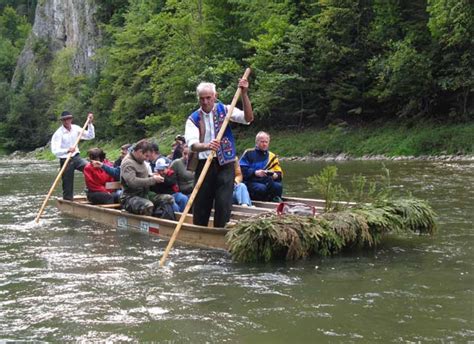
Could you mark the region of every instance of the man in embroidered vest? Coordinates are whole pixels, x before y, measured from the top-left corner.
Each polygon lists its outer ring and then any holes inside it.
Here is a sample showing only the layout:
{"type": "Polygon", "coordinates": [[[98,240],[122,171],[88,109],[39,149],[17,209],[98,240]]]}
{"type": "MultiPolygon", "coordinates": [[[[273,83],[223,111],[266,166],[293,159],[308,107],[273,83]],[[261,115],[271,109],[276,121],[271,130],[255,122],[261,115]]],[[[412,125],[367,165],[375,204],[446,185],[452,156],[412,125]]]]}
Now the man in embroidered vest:
{"type": "MultiPolygon", "coordinates": [[[[193,224],[207,226],[213,204],[215,209],[214,216],[214,227],[224,227],[230,218],[233,196],[234,174],[234,166],[236,154],[235,142],[229,125],[227,127],[221,141],[215,139],[225,119],[229,106],[223,104],[217,100],[216,86],[212,83],[202,82],[197,87],[196,92],[199,100],[200,108],[191,114],[186,122],[185,133],[186,141],[197,161],[195,177],[196,183],[212,149],[216,152],[216,156],[213,160],[194,202],[193,217],[193,224]]],[[[237,123],[250,124],[254,119],[251,103],[247,93],[249,84],[247,80],[241,79],[239,84],[243,109],[234,108],[230,120],[237,123]]],[[[187,165],[192,166],[192,157],[187,165]]]]}
{"type": "Polygon", "coordinates": [[[279,162],[278,157],[273,153],[269,151],[270,137],[268,133],[261,131],[256,136],[256,144],[255,148],[246,150],[242,156],[240,162],[240,166],[244,177],[244,181],[247,186],[249,192],[252,200],[265,201],[281,202],[282,190],[282,178],[283,174],[279,162]]]}

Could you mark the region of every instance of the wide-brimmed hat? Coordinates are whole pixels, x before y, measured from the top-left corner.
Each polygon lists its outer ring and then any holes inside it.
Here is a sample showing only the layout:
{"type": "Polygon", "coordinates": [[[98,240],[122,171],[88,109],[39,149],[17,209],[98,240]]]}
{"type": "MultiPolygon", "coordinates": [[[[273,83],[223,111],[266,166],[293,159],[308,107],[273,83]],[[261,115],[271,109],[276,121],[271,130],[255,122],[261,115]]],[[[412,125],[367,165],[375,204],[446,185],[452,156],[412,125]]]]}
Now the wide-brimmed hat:
{"type": "Polygon", "coordinates": [[[63,111],[60,116],[60,120],[69,119],[69,118],[73,118],[73,115],[68,111],[63,111]]]}
{"type": "Polygon", "coordinates": [[[159,158],[156,162],[155,168],[155,172],[158,171],[166,169],[169,165],[165,159],[163,158],[159,158]]]}

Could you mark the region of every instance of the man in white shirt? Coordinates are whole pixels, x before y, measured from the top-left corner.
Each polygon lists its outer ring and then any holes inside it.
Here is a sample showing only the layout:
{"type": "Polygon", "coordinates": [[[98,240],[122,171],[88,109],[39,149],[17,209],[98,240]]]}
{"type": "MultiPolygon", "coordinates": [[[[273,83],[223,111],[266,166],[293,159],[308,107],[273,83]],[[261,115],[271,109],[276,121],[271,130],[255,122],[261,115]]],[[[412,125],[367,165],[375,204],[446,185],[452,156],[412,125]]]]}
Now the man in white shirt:
{"type": "MultiPolygon", "coordinates": [[[[229,107],[221,103],[217,100],[216,84],[203,82],[198,85],[196,91],[199,100],[200,108],[191,114],[186,122],[185,133],[186,142],[193,154],[188,163],[188,167],[194,165],[193,161],[197,161],[195,177],[196,183],[212,149],[216,152],[216,156],[213,160],[194,202],[193,217],[193,224],[207,226],[213,204],[215,209],[214,222],[214,227],[224,227],[230,218],[232,203],[234,179],[234,167],[236,155],[235,143],[230,126],[227,126],[221,141],[215,139],[223,123],[229,107]]],[[[247,93],[249,84],[247,80],[241,78],[239,82],[243,111],[237,108],[232,111],[231,121],[248,125],[254,118],[251,103],[247,93]]]]}
{"type": "MultiPolygon", "coordinates": [[[[68,200],[73,200],[73,194],[74,172],[76,169],[82,172],[88,161],[81,159],[79,149],[74,145],[82,129],[79,125],[72,124],[73,118],[72,114],[67,111],[63,111],[60,118],[62,125],[53,135],[51,142],[51,150],[54,155],[60,159],[60,163],[61,169],[69,153],[71,153],[72,157],[68,164],[68,165],[62,176],[63,199],[68,200]]],[[[93,114],[89,112],[88,117],[89,121],[88,128],[84,132],[81,139],[89,140],[95,138],[95,131],[92,123],[93,119],[93,114]]]]}

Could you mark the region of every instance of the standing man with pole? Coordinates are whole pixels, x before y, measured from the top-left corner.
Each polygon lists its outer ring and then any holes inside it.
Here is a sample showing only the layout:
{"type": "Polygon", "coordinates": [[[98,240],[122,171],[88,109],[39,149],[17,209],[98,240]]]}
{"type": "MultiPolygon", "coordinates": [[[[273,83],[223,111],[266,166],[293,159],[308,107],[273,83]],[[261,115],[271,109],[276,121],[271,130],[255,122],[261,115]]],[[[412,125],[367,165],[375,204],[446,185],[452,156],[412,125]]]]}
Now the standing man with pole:
{"type": "Polygon", "coordinates": [[[73,116],[69,111],[62,111],[60,118],[62,125],[53,135],[51,143],[51,150],[54,155],[60,159],[60,165],[62,168],[70,153],[71,157],[67,166],[62,175],[62,179],[63,199],[68,200],[73,200],[74,171],[78,170],[82,172],[87,163],[87,161],[81,158],[77,143],[79,139],[90,140],[95,137],[95,130],[92,122],[94,117],[92,113],[88,113],[87,122],[88,123],[87,130],[82,130],[78,125],[72,124],[73,116]]]}
{"type": "MultiPolygon", "coordinates": [[[[216,138],[230,108],[217,100],[216,84],[203,82],[197,86],[196,93],[201,107],[191,114],[186,122],[185,133],[186,142],[193,154],[188,163],[190,167],[196,166],[195,180],[196,184],[209,156],[212,150],[216,152],[208,171],[196,196],[193,213],[193,224],[207,226],[212,208],[215,207],[214,222],[214,227],[224,227],[230,218],[233,196],[234,174],[234,167],[236,155],[235,141],[229,126],[227,126],[220,142],[216,138]]],[[[230,121],[249,125],[254,119],[252,107],[248,94],[249,83],[245,78],[241,78],[238,85],[241,91],[243,110],[235,108],[231,109],[230,121]]]]}

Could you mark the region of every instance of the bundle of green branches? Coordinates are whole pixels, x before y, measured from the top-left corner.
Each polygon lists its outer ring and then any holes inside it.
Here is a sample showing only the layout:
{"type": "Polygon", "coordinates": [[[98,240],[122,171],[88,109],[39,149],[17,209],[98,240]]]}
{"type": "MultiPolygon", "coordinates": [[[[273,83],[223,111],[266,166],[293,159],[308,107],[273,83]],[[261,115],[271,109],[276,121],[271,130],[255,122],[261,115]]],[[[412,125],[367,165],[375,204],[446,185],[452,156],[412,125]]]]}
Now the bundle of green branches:
{"type": "Polygon", "coordinates": [[[321,194],[325,201],[325,212],[315,217],[271,214],[259,215],[240,222],[230,230],[227,237],[230,252],[235,260],[244,262],[265,261],[281,258],[294,260],[313,255],[325,256],[339,253],[346,249],[375,247],[384,235],[390,232],[417,232],[421,234],[433,234],[435,230],[435,213],[426,202],[411,197],[395,198],[391,194],[389,172],[384,166],[383,185],[367,182],[364,176],[355,176],[352,181],[353,192],[350,192],[336,182],[337,170],[336,166],[327,166],[319,175],[308,178],[308,182],[313,189],[321,194]],[[338,196],[358,202],[356,206],[351,203],[336,202],[338,196]]]}
{"type": "Polygon", "coordinates": [[[229,231],[227,238],[230,252],[234,260],[244,262],[268,261],[276,259],[296,260],[313,255],[327,256],[339,253],[343,250],[355,248],[368,248],[376,246],[385,234],[395,231],[400,232],[412,231],[427,234],[433,234],[435,230],[434,213],[426,202],[414,199],[398,199],[400,200],[386,201],[322,214],[314,217],[310,216],[266,214],[253,217],[240,222],[229,231]]]}

